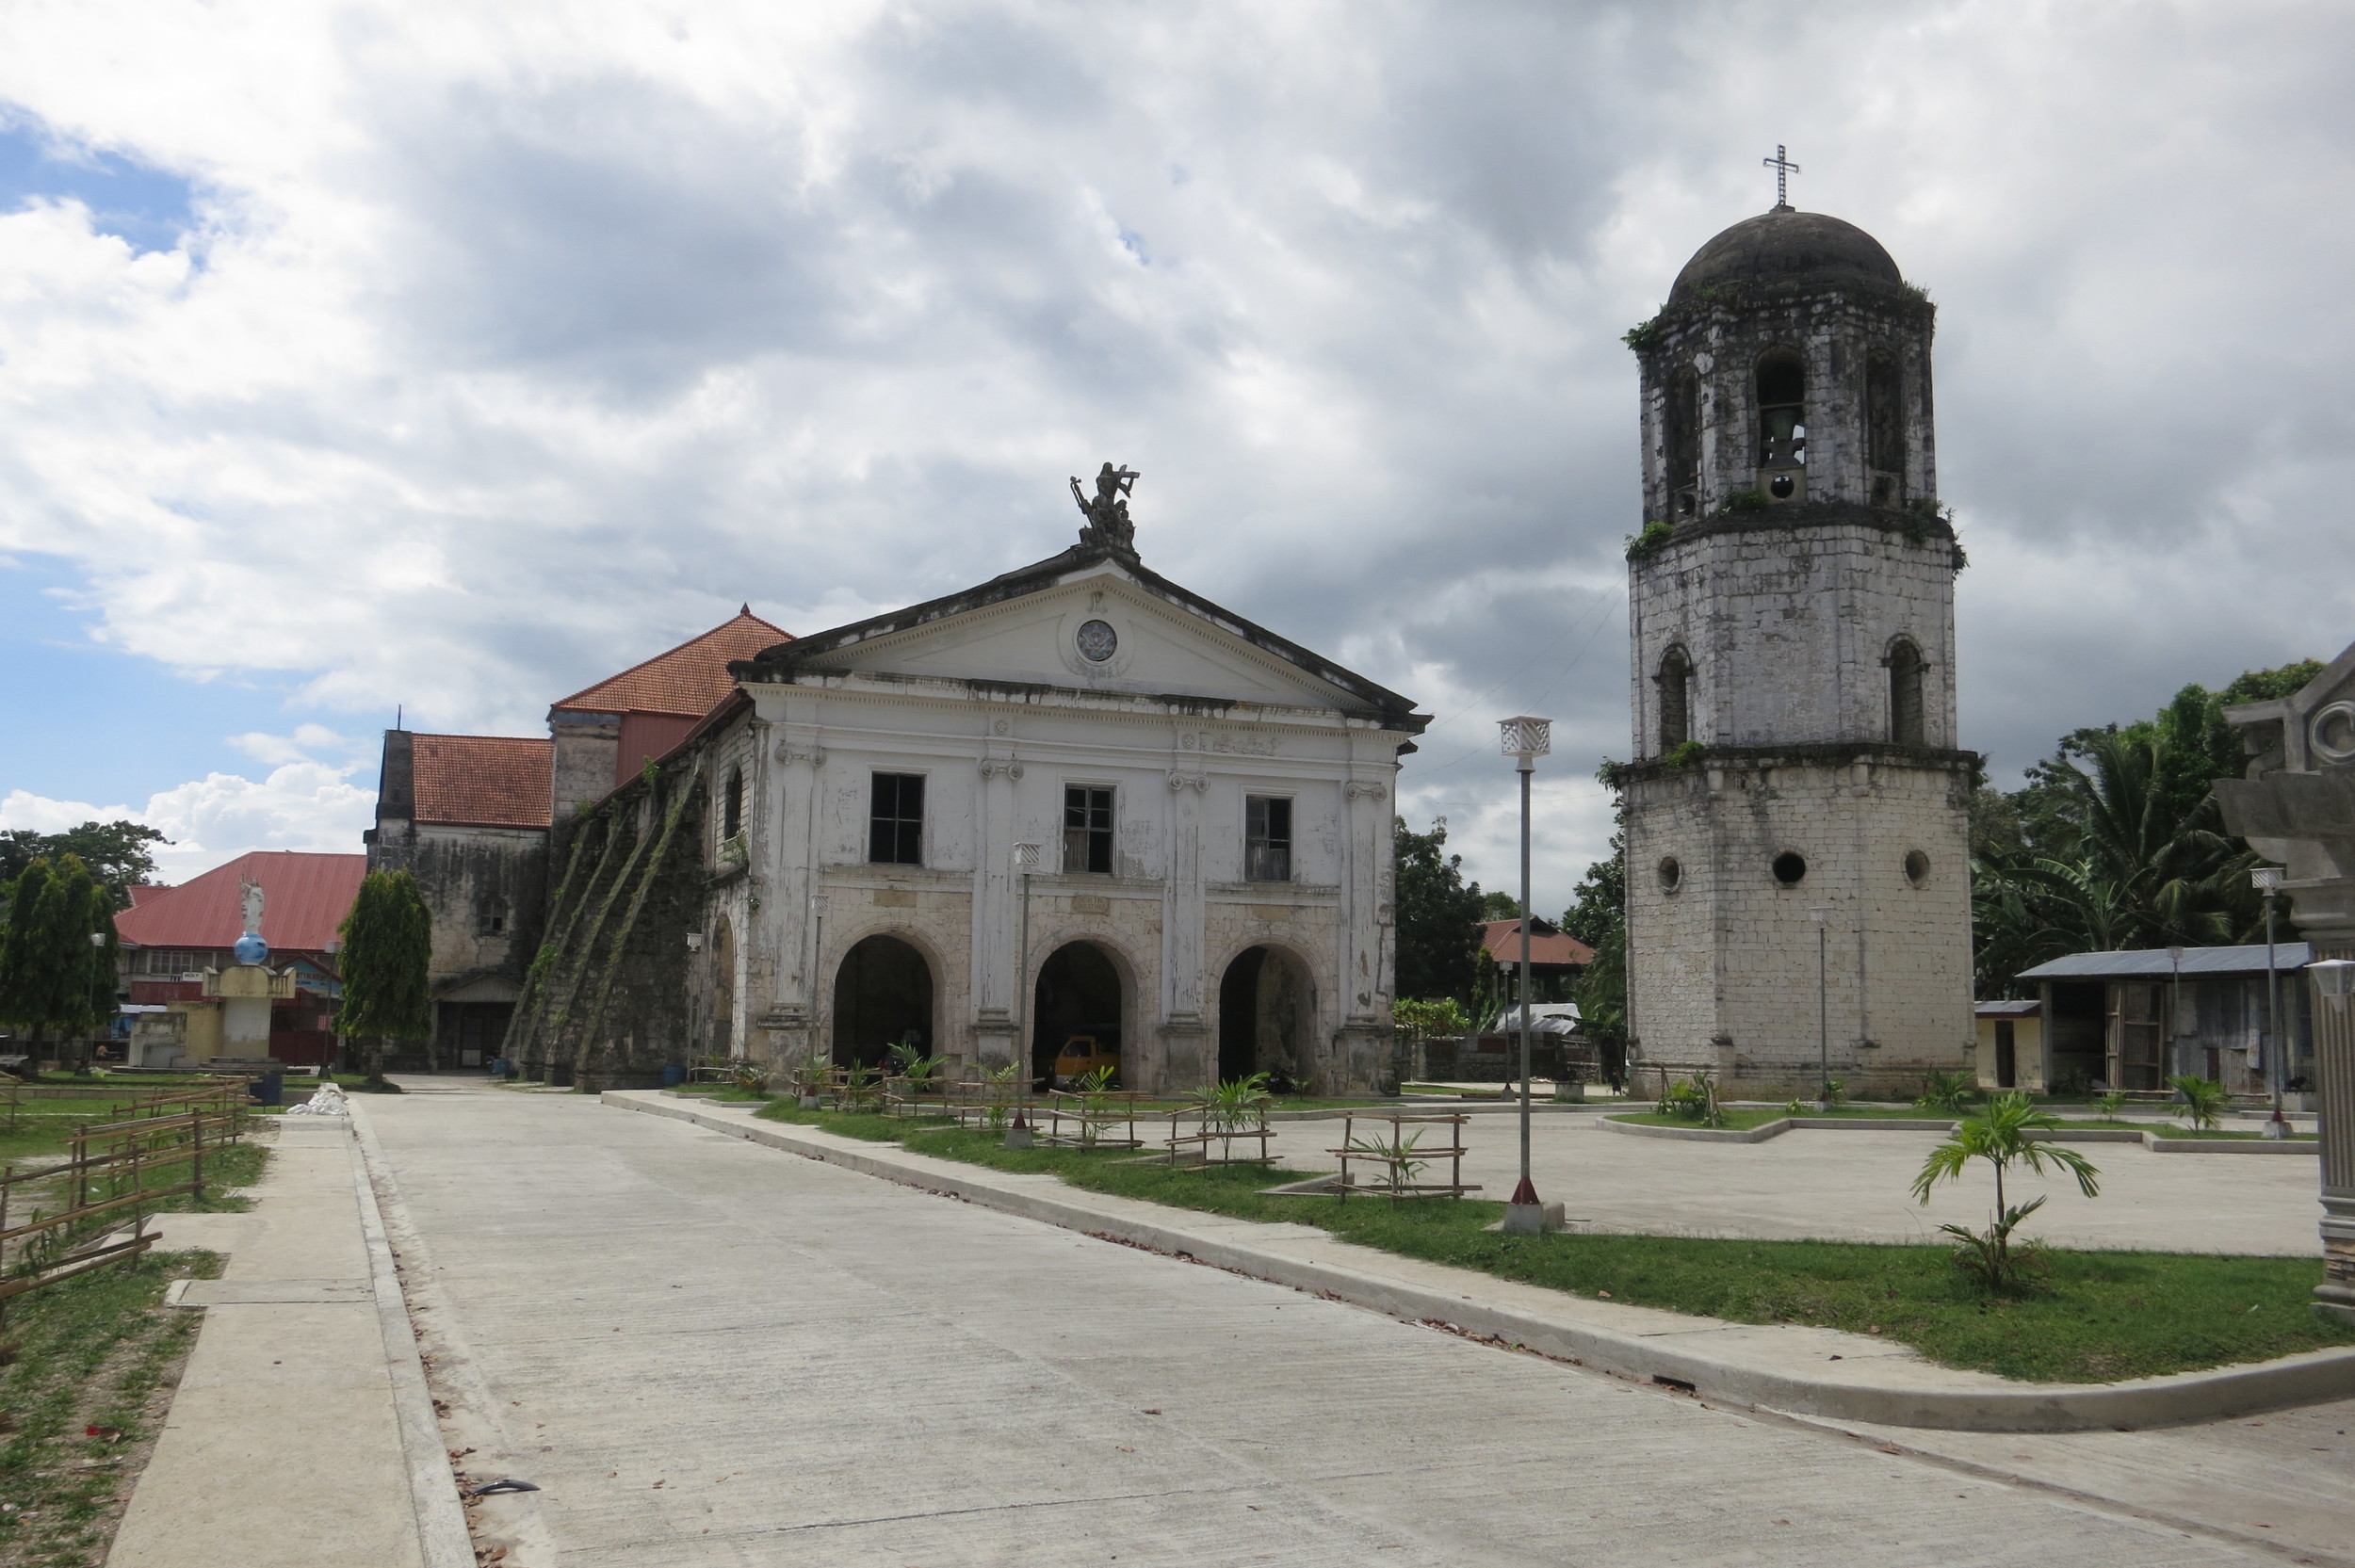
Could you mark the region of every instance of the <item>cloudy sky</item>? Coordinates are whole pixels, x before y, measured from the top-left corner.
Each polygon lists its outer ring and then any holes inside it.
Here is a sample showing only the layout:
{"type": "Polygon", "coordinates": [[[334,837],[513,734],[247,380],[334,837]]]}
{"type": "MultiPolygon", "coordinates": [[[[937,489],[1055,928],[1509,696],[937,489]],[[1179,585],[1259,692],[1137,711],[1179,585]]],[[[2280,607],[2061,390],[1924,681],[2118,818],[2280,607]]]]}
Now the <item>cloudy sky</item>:
{"type": "Polygon", "coordinates": [[[1594,766],[1627,750],[1623,536],[1636,527],[1634,364],[1619,339],[1710,234],[1772,202],[1762,154],[1791,146],[1796,202],[1866,226],[1939,300],[1940,465],[1973,562],[1959,581],[1964,736],[2009,774],[2074,725],[2151,712],[2178,686],[2341,648],[2355,636],[2349,568],[2355,11],[2340,4],[1502,4],[1478,0],[1113,4],[333,5],[18,2],[0,11],[0,825],[47,828],[125,810],[171,832],[175,878],[252,848],[356,849],[382,726],[530,734],[549,700],[722,620],[740,602],[800,632],[954,589],[1062,548],[1076,523],[1063,478],[1113,457],[1144,471],[1134,507],[1148,564],[1417,698],[1438,720],[1404,779],[1409,816],[1443,815],[1477,877],[1511,880],[1510,780],[1490,720],[1525,710],[1558,719],[1540,803],[1538,903],[1557,910],[1609,832],[1594,766]]]}

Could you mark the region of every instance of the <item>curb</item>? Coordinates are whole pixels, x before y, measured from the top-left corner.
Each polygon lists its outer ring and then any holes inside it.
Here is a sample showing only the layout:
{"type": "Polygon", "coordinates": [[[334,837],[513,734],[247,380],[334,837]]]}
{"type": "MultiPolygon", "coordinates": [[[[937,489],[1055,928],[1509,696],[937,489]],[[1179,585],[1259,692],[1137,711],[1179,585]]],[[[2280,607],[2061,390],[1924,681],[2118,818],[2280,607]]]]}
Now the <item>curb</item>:
{"type": "Polygon", "coordinates": [[[361,1156],[353,1169],[375,1301],[405,1461],[423,1568],[473,1568],[477,1558],[432,1401],[375,1188],[380,1180],[398,1192],[380,1146],[357,1106],[349,1120],[361,1156]]]}
{"type": "MultiPolygon", "coordinates": [[[[1599,1119],[1605,1129],[1625,1135],[1712,1142],[1747,1144],[1761,1142],[1795,1129],[1952,1132],[1957,1123],[1928,1118],[1896,1119],[1784,1117],[1746,1129],[1686,1127],[1628,1122],[1611,1114],[1599,1119]]],[[[2220,1153],[2224,1154],[2319,1155],[2320,1140],[2203,1139],[2168,1138],[2157,1132],[2122,1128],[2039,1130],[2032,1135],[2036,1141],[2069,1143],[2105,1142],[2138,1143],[2159,1154],[2220,1153]]]]}
{"type": "MultiPolygon", "coordinates": [[[[896,1144],[863,1144],[808,1128],[716,1114],[624,1091],[601,1094],[603,1105],[679,1120],[778,1150],[1088,1235],[1199,1262],[1384,1313],[1405,1321],[1446,1325],[1627,1378],[1680,1387],[1722,1401],[1828,1419],[1951,1431],[2048,1432],[2181,1425],[2355,1397],[2355,1349],[2313,1351],[2255,1365],[2103,1384],[2030,1384],[1912,1363],[1961,1385],[1941,1388],[1811,1378],[1666,1342],[1665,1338],[1580,1321],[1567,1311],[1516,1307],[1476,1298],[1504,1284],[1472,1271],[1429,1266],[1461,1287],[1442,1289],[1359,1269],[1270,1252],[1238,1240],[1253,1224],[1212,1216],[1161,1209],[1150,1219],[1127,1211],[1152,1205],[1083,1194],[1052,1177],[1016,1176],[907,1153],[896,1144]]],[[[1750,1328],[1693,1317],[1694,1329],[1750,1328]]]]}

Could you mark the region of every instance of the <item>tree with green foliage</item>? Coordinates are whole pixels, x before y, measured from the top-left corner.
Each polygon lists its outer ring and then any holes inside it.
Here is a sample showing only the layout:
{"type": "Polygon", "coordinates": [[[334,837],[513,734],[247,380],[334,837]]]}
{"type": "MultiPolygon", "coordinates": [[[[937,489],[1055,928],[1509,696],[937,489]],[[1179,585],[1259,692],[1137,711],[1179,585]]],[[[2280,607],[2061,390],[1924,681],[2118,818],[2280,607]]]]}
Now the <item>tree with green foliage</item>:
{"type": "Polygon", "coordinates": [[[84,864],[91,877],[108,891],[113,910],[128,907],[127,887],[153,880],[155,868],[151,846],[171,842],[159,830],[120,818],[110,822],[89,821],[59,833],[43,834],[28,830],[0,831],[0,897],[33,859],[74,855],[84,864]]]}
{"type": "Polygon", "coordinates": [[[6,927],[0,927],[0,1020],[30,1031],[30,1055],[38,1061],[42,1044],[52,1034],[64,1041],[87,1031],[114,1010],[111,968],[102,1010],[93,978],[95,949],[90,942],[93,906],[105,897],[79,858],[67,854],[56,858],[35,857],[11,883],[6,927]]]}
{"type": "Polygon", "coordinates": [[[368,1082],[382,1087],[384,1043],[390,1039],[423,1039],[430,1035],[432,1023],[429,974],[431,946],[430,915],[411,871],[367,873],[340,930],[343,942],[338,960],[343,987],[336,1026],[340,1032],[361,1043],[368,1082]]]}
{"type": "Polygon", "coordinates": [[[1573,891],[1574,901],[1562,916],[1561,929],[1591,948],[1595,956],[1577,983],[1572,997],[1581,1010],[1581,1033],[1595,1043],[1603,1078],[1616,1089],[1625,1085],[1628,1030],[1626,971],[1626,840],[1623,800],[1618,785],[1619,765],[1605,761],[1597,776],[1617,798],[1610,859],[1591,864],[1573,891]]]}
{"type": "Polygon", "coordinates": [[[1444,854],[1447,834],[1444,819],[1437,820],[1429,833],[1416,833],[1400,818],[1394,820],[1396,976],[1395,996],[1429,1000],[1451,998],[1473,1005],[1477,929],[1485,915],[1485,898],[1477,883],[1466,884],[1461,873],[1461,856],[1444,854]]]}
{"type": "Polygon", "coordinates": [[[2071,952],[2225,944],[2254,940],[2263,917],[2247,875],[2256,857],[2225,832],[2210,789],[2217,779],[2242,773],[2246,756],[2237,732],[2223,719],[2224,706],[2295,692],[2321,668],[2309,661],[2243,675],[2218,693],[2188,685],[2151,719],[2071,732],[2049,756],[2029,768],[2026,786],[2010,794],[1981,788],[1971,805],[1977,994],[1985,997],[2010,994],[2020,971],[2071,952]]]}
{"type": "Polygon", "coordinates": [[[115,921],[115,891],[94,878],[89,893],[85,920],[87,930],[102,939],[89,948],[89,1006],[96,1026],[104,1026],[113,1018],[121,1004],[121,943],[115,921]]]}

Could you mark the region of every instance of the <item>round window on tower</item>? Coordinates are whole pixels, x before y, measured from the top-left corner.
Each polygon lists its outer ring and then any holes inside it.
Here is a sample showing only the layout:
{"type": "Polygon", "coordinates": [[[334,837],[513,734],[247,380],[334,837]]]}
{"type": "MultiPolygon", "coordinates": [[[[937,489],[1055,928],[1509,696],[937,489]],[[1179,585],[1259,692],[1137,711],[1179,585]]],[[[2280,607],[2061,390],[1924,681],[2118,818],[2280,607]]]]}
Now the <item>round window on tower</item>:
{"type": "Polygon", "coordinates": [[[1102,663],[1112,658],[1118,648],[1116,633],[1111,623],[1099,619],[1091,619],[1081,624],[1077,633],[1076,640],[1078,649],[1083,657],[1094,663],[1102,663]]]}
{"type": "Polygon", "coordinates": [[[1681,865],[1675,856],[1663,857],[1658,864],[1657,872],[1660,886],[1663,892],[1672,894],[1678,891],[1681,884],[1682,872],[1681,865]]]}
{"type": "Polygon", "coordinates": [[[1778,883],[1788,886],[1798,884],[1807,874],[1808,867],[1804,857],[1794,851],[1786,851],[1776,856],[1771,865],[1772,873],[1778,883]]]}
{"type": "Polygon", "coordinates": [[[1916,849],[1908,851],[1904,858],[1903,866],[1908,881],[1916,887],[1925,883],[1930,874],[1931,863],[1925,852],[1916,849]]]}

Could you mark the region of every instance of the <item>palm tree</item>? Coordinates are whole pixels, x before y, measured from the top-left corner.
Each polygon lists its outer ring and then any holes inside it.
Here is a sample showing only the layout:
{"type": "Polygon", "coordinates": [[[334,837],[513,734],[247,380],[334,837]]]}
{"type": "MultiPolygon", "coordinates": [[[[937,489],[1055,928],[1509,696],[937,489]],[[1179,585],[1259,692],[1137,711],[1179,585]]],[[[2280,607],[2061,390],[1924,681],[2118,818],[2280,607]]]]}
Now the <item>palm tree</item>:
{"type": "Polygon", "coordinates": [[[1910,1188],[1924,1205],[1940,1181],[1959,1179],[1975,1160],[1985,1159],[1992,1168],[1995,1186],[1995,1217],[1985,1233],[1948,1223],[1940,1230],[1956,1239],[1955,1262],[1990,1290],[2012,1289],[2040,1266],[2040,1244],[2013,1246],[2014,1229],[2047,1202],[2043,1194],[2018,1207],[2006,1205],[2004,1177],[2015,1161],[2042,1175],[2050,1162],[2073,1175],[2086,1197],[2098,1197],[2097,1167],[2076,1151],[2036,1141],[2031,1134],[2058,1127],[2057,1120],[2038,1110],[2026,1093],[2015,1091],[1993,1095],[1983,1113],[1959,1121],[1949,1139],[1933,1150],[1910,1188]]]}

